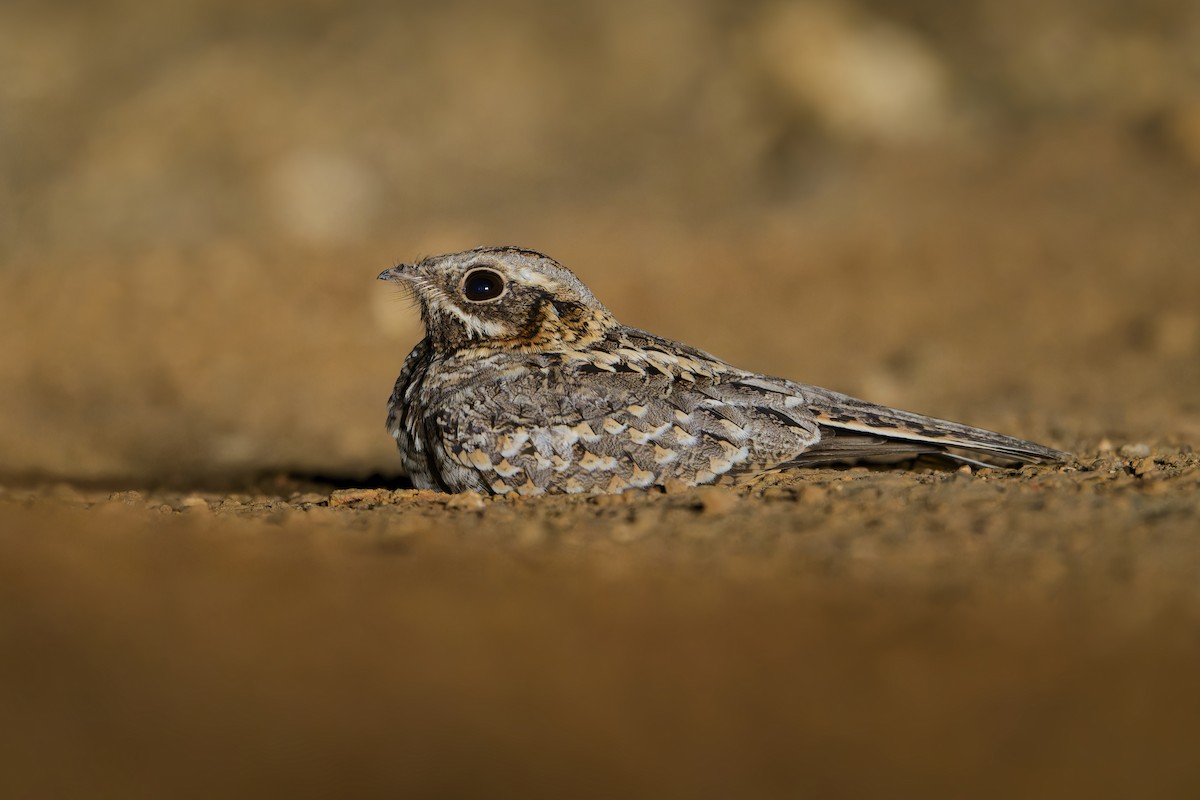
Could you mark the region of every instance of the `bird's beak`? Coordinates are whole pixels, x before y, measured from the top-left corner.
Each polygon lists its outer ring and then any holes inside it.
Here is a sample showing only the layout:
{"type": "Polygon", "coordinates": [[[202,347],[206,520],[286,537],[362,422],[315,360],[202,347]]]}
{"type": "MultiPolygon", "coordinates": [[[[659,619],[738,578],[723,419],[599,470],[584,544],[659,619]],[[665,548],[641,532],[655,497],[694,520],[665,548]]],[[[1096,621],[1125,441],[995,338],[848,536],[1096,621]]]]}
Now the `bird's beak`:
{"type": "Polygon", "coordinates": [[[391,281],[402,281],[407,279],[406,271],[410,266],[401,263],[400,265],[386,269],[378,275],[378,280],[391,281]]]}

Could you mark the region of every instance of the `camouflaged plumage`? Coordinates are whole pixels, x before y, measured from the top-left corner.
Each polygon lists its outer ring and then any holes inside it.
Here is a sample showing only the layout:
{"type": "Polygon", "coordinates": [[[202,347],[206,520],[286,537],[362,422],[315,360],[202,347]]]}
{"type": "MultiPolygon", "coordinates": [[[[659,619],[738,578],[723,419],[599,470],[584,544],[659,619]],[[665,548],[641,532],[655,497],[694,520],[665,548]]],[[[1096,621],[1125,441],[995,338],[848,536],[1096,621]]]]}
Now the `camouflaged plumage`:
{"type": "Polygon", "coordinates": [[[398,445],[403,464],[416,487],[485,493],[612,492],[662,485],[673,479],[691,485],[730,481],[774,469],[815,464],[906,460],[926,455],[980,465],[980,456],[1002,464],[1060,460],[1065,453],[1000,434],[879,406],[820,388],[743,371],[697,349],[621,325],[571,272],[540,252],[510,247],[486,247],[386,269],[379,279],[399,281],[417,296],[427,334],[406,360],[389,402],[387,426],[398,445]]]}

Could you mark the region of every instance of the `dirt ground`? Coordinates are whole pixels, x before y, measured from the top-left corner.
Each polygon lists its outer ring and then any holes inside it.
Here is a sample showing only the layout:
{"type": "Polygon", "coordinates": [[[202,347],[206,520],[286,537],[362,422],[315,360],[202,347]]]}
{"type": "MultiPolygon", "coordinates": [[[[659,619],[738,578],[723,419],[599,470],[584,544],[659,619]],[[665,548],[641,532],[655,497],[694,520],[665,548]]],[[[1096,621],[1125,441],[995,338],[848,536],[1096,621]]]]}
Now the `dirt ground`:
{"type": "Polygon", "coordinates": [[[510,15],[485,4],[240,4],[197,0],[173,4],[6,4],[0,11],[0,166],[0,718],[0,797],[524,796],[589,797],[1196,797],[1200,785],[1200,129],[1200,15],[1191,3],[965,3],[523,4],[510,15]],[[421,334],[415,312],[374,276],[391,262],[488,243],[536,246],[574,269],[621,321],[698,345],[736,364],[1036,440],[1076,454],[1065,466],[999,470],[820,469],[767,475],[741,487],[583,498],[487,498],[412,490],[383,427],[384,404],[404,356],[421,334]]]}

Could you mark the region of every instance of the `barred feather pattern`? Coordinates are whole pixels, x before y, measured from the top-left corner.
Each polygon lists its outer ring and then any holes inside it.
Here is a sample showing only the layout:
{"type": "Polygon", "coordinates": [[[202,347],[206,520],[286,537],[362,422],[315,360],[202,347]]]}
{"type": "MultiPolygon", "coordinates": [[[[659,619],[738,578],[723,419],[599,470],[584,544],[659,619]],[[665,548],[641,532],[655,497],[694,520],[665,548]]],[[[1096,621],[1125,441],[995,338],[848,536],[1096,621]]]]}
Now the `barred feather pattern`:
{"type": "Polygon", "coordinates": [[[613,493],[679,482],[690,485],[730,482],[775,469],[837,463],[900,461],[928,456],[980,465],[1062,460],[1067,454],[1002,434],[876,405],[831,391],[742,370],[695,348],[619,324],[571,272],[543,254],[519,248],[481,248],[386,269],[380,278],[404,281],[417,292],[428,334],[407,357],[388,404],[387,428],[397,443],[404,468],[417,487],[498,494],[613,493]],[[467,281],[481,269],[503,282],[503,294],[481,301],[470,300],[467,281]]]}

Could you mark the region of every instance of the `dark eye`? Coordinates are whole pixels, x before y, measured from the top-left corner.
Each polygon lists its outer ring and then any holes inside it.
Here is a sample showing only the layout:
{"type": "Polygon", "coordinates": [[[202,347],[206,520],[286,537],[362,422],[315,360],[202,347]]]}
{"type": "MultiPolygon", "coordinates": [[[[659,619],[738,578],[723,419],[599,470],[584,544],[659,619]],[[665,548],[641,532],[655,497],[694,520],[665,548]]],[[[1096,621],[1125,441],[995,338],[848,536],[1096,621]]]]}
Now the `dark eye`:
{"type": "Polygon", "coordinates": [[[492,270],[484,269],[476,269],[465,276],[463,287],[463,293],[468,300],[475,302],[480,302],[496,298],[504,291],[504,282],[501,276],[492,270]]]}

